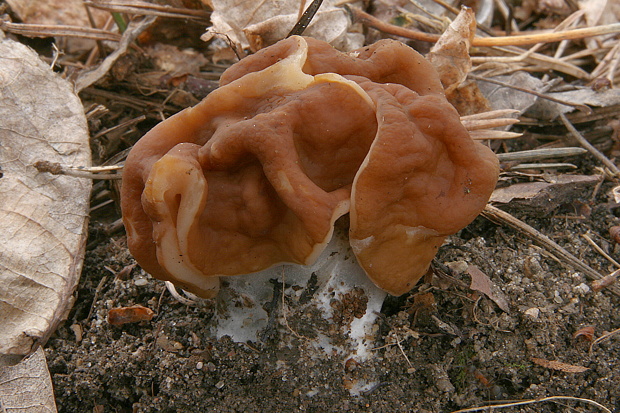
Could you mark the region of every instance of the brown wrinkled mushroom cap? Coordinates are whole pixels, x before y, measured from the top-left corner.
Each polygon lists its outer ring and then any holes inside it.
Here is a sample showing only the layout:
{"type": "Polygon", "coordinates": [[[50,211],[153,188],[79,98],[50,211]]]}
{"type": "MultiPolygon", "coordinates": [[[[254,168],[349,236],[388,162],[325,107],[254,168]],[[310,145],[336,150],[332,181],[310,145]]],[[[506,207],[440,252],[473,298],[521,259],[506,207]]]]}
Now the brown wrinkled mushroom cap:
{"type": "Polygon", "coordinates": [[[446,102],[438,79],[428,62],[407,46],[394,41],[383,41],[347,55],[334,50],[325,42],[293,36],[242,60],[222,74],[221,87],[193,108],[186,109],[155,127],[134,146],[125,164],[122,192],[122,208],[131,252],[143,268],[157,278],[172,281],[193,292],[208,297],[216,294],[219,284],[218,277],[255,272],[285,262],[312,264],[331,237],[335,219],[351,210],[350,240],[361,265],[378,286],[395,295],[408,291],[427,268],[444,237],[466,226],[482,209],[497,180],[497,160],[489,149],[472,141],[453,108],[446,102]]]}

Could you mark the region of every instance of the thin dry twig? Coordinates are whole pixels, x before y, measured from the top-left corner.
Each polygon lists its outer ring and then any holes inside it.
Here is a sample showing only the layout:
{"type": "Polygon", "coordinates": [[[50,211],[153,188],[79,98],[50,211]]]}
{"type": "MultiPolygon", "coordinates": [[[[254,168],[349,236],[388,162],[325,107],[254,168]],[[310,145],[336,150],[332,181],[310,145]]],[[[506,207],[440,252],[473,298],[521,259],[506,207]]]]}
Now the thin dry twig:
{"type": "Polygon", "coordinates": [[[498,110],[485,112],[478,114],[465,116],[461,117],[461,122],[470,133],[471,138],[475,140],[494,139],[510,139],[522,136],[522,134],[513,132],[492,130],[492,128],[508,126],[519,122],[517,118],[505,117],[519,112],[517,110],[498,110]]]}
{"type": "Polygon", "coordinates": [[[101,29],[76,26],[62,25],[44,25],[36,24],[16,23],[8,22],[0,20],[0,30],[11,33],[22,35],[28,37],[72,37],[108,41],[113,41],[117,42],[121,40],[121,35],[117,33],[101,29]]]}
{"type": "Polygon", "coordinates": [[[520,162],[541,160],[545,159],[575,156],[582,155],[588,151],[584,149],[576,147],[566,147],[564,148],[547,148],[513,152],[497,154],[500,162],[520,162]]]}
{"type": "Polygon", "coordinates": [[[620,334],[620,328],[619,328],[609,332],[598,338],[591,343],[589,351],[592,352],[593,350],[594,345],[606,340],[617,334],[620,334]]]}
{"type": "MultiPolygon", "coordinates": [[[[562,262],[582,272],[587,278],[596,280],[604,277],[601,274],[587,265],[548,237],[527,224],[508,213],[488,204],[482,212],[483,216],[492,221],[501,223],[510,227],[526,235],[545,248],[554,255],[561,258],[562,262]]],[[[608,288],[616,295],[620,295],[620,291],[616,286],[608,288]]]]}
{"type": "Polygon", "coordinates": [[[99,167],[92,167],[88,168],[82,167],[65,166],[55,162],[43,161],[36,161],[33,166],[40,172],[45,172],[50,173],[53,175],[63,175],[96,180],[117,180],[122,178],[120,171],[122,170],[122,166],[118,165],[99,167]]]}
{"type": "Polygon", "coordinates": [[[159,5],[138,0],[85,0],[83,5],[111,12],[131,14],[136,14],[144,16],[150,15],[162,17],[185,19],[193,19],[208,20],[211,13],[203,10],[183,8],[179,8],[166,5],[159,5]]]}
{"type": "Polygon", "coordinates": [[[560,114],[560,118],[562,122],[570,133],[579,143],[582,146],[598,159],[611,171],[614,176],[620,176],[620,169],[608,158],[583,137],[567,118],[564,114],[560,114]]]}
{"type": "Polygon", "coordinates": [[[592,114],[592,109],[586,105],[566,101],[549,96],[529,89],[523,88],[513,85],[501,81],[480,76],[474,75],[470,73],[467,76],[478,81],[482,81],[492,83],[501,86],[509,88],[525,93],[531,94],[540,98],[564,105],[573,107],[587,114],[592,114]]]}
{"type": "Polygon", "coordinates": [[[509,407],[513,407],[526,405],[547,402],[570,401],[574,401],[588,404],[596,407],[607,413],[613,413],[608,408],[597,402],[589,399],[567,396],[551,396],[538,399],[534,399],[515,402],[497,404],[457,410],[451,413],[465,413],[483,411],[487,411],[509,407]]]}
{"type": "MultiPolygon", "coordinates": [[[[613,24],[552,32],[519,35],[513,36],[489,37],[475,37],[472,41],[472,47],[517,46],[533,45],[540,43],[548,43],[557,42],[565,40],[573,40],[611,34],[620,33],[620,23],[613,24]]],[[[384,22],[365,12],[360,9],[353,7],[345,6],[354,21],[358,22],[383,32],[411,39],[433,43],[438,41],[440,35],[427,33],[421,31],[409,29],[397,26],[384,22]]]]}
{"type": "Polygon", "coordinates": [[[104,59],[96,68],[80,73],[75,82],[75,90],[79,92],[97,81],[107,74],[115,62],[122,56],[133,41],[156,20],[156,16],[147,16],[139,21],[132,21],[124,32],[116,50],[104,59]]]}
{"type": "Polygon", "coordinates": [[[312,2],[301,16],[297,22],[286,37],[289,37],[295,35],[301,35],[305,30],[308,26],[322,4],[323,0],[313,0],[312,2]]]}
{"type": "Polygon", "coordinates": [[[608,254],[587,234],[582,234],[582,236],[594,249],[611,263],[617,268],[620,268],[620,263],[619,263],[615,260],[608,254]]]}

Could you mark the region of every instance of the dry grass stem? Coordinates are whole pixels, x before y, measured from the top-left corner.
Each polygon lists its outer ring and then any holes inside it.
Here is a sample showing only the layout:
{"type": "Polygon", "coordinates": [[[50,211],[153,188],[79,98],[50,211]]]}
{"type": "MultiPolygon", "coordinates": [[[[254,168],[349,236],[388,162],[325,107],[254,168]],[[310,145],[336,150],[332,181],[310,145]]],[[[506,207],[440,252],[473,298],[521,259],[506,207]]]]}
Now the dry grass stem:
{"type": "Polygon", "coordinates": [[[85,0],[84,5],[95,8],[112,12],[131,14],[136,14],[144,16],[150,15],[162,17],[185,19],[193,19],[208,20],[211,13],[203,10],[190,9],[186,8],[178,8],[170,6],[159,5],[137,0],[108,0],[104,1],[98,0],[85,0]]]}
{"type": "Polygon", "coordinates": [[[503,408],[521,406],[532,404],[547,402],[552,402],[556,403],[560,401],[573,401],[588,404],[596,407],[606,413],[613,413],[608,408],[597,402],[589,399],[567,396],[551,396],[538,399],[534,399],[515,402],[504,403],[484,406],[464,409],[451,412],[454,413],[465,413],[483,411],[489,411],[503,408]]]}
{"type": "Polygon", "coordinates": [[[110,128],[105,129],[99,132],[92,137],[91,140],[95,140],[109,133],[122,129],[128,128],[146,119],[146,115],[142,115],[135,118],[122,122],[115,126],[110,128]]]}
{"type": "Polygon", "coordinates": [[[566,101],[559,99],[528,89],[523,88],[516,86],[494,79],[490,79],[483,77],[471,74],[467,76],[479,81],[482,81],[492,83],[501,86],[509,88],[525,93],[531,94],[540,98],[564,105],[573,107],[585,113],[590,114],[592,113],[592,109],[586,105],[566,101]]]}
{"type": "Polygon", "coordinates": [[[582,236],[594,249],[611,263],[617,268],[620,268],[620,263],[619,263],[615,260],[608,254],[587,234],[582,234],[582,236]]]}
{"type": "Polygon", "coordinates": [[[466,128],[469,132],[478,130],[487,129],[506,126],[515,124],[519,122],[519,120],[515,118],[509,118],[487,119],[469,119],[466,117],[462,117],[461,122],[466,128]]]}
{"type": "Polygon", "coordinates": [[[582,155],[588,151],[584,149],[576,147],[564,147],[560,148],[548,148],[514,152],[505,153],[501,153],[497,155],[501,163],[502,162],[521,162],[542,160],[552,158],[559,158],[582,155]]]}
{"type": "Polygon", "coordinates": [[[193,294],[184,291],[190,298],[183,297],[176,289],[173,283],[169,281],[164,281],[166,288],[169,292],[173,298],[182,304],[189,306],[195,306],[199,304],[199,302],[204,299],[198,297],[193,294]]]}
{"type": "MultiPolygon", "coordinates": [[[[573,268],[581,272],[589,279],[594,280],[604,278],[599,272],[593,269],[545,235],[539,232],[539,231],[508,213],[493,206],[488,204],[482,213],[483,216],[490,220],[510,227],[532,239],[535,242],[542,246],[548,251],[560,259],[560,262],[573,268]]],[[[614,286],[609,288],[615,295],[620,295],[620,289],[614,286]]]]}
{"type": "Polygon", "coordinates": [[[521,171],[534,170],[551,169],[555,170],[560,169],[575,169],[579,168],[576,165],[568,163],[522,163],[524,164],[514,165],[509,167],[509,171],[521,171]]]}
{"type": "Polygon", "coordinates": [[[119,166],[93,167],[89,168],[73,167],[62,165],[58,163],[46,161],[37,161],[34,165],[39,172],[45,172],[50,173],[53,175],[63,175],[96,180],[114,180],[121,179],[122,175],[118,172],[123,168],[119,166]]]}
{"type": "Polygon", "coordinates": [[[61,25],[46,25],[17,23],[13,23],[0,20],[0,30],[29,37],[72,37],[108,41],[113,41],[118,42],[121,38],[120,34],[105,30],[93,28],[75,26],[61,25]]]}
{"type": "Polygon", "coordinates": [[[620,334],[620,328],[619,328],[607,333],[593,341],[591,345],[590,346],[590,352],[592,352],[594,345],[599,344],[599,343],[608,339],[615,335],[620,334]]]}
{"type": "Polygon", "coordinates": [[[512,132],[491,130],[493,128],[509,126],[519,122],[518,119],[511,117],[504,117],[513,114],[518,113],[518,111],[510,110],[496,110],[473,115],[470,115],[461,117],[461,122],[470,133],[471,138],[475,140],[494,139],[512,139],[520,136],[523,134],[512,132]]]}
{"type": "Polygon", "coordinates": [[[562,122],[565,126],[573,138],[575,138],[579,143],[582,146],[590,152],[594,156],[602,162],[612,173],[616,177],[620,176],[620,169],[608,158],[601,152],[597,149],[588,141],[579,132],[572,124],[567,118],[564,114],[560,114],[560,118],[562,122]]]}
{"type": "Polygon", "coordinates": [[[505,131],[485,130],[476,130],[470,133],[471,138],[475,140],[486,140],[491,139],[493,140],[512,139],[522,136],[521,133],[505,131]]]}

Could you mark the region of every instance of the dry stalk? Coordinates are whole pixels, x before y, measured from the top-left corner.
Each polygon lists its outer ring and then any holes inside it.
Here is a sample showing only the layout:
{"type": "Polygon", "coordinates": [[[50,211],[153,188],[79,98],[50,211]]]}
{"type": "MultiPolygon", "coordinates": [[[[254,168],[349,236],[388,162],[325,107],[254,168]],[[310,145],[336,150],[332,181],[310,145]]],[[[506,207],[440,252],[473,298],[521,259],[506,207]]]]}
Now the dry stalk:
{"type": "Polygon", "coordinates": [[[620,334],[620,328],[619,328],[607,333],[593,341],[590,346],[590,350],[589,348],[590,354],[593,350],[593,347],[597,344],[608,339],[617,334],[620,334]]]}
{"type": "Polygon", "coordinates": [[[572,137],[576,139],[579,143],[582,146],[590,152],[594,156],[602,162],[612,173],[616,177],[620,176],[620,170],[613,162],[597,149],[589,142],[579,132],[570,122],[564,114],[560,114],[560,118],[562,122],[570,133],[572,137]]]}
{"type": "MultiPolygon", "coordinates": [[[[512,73],[517,70],[540,71],[554,70],[581,79],[589,80],[591,78],[590,74],[577,66],[568,62],[545,55],[540,53],[536,53],[530,50],[526,51],[522,49],[514,47],[507,47],[489,49],[495,52],[507,54],[515,56],[486,56],[482,57],[474,56],[470,58],[473,64],[484,65],[481,67],[477,67],[475,70],[485,69],[489,63],[494,64],[514,64],[506,68],[503,73],[512,73]]],[[[495,72],[494,75],[499,75],[495,72]]]]}
{"type": "MultiPolygon", "coordinates": [[[[565,40],[573,40],[609,34],[620,33],[620,23],[613,24],[552,32],[509,36],[487,37],[475,37],[472,41],[472,47],[519,46],[557,42],[565,40]]],[[[438,41],[440,35],[405,28],[386,23],[365,12],[360,9],[346,6],[354,22],[359,22],[365,25],[386,33],[416,40],[434,43],[438,41]]]]}
{"type": "Polygon", "coordinates": [[[597,402],[589,399],[567,396],[551,396],[537,399],[533,399],[515,402],[497,404],[457,410],[451,413],[465,413],[483,411],[489,411],[503,408],[520,406],[539,403],[547,402],[570,401],[574,401],[588,404],[596,407],[607,413],[613,413],[608,408],[597,402]]]}
{"type": "Polygon", "coordinates": [[[493,130],[490,128],[502,127],[511,125],[518,123],[518,119],[511,117],[505,117],[517,113],[519,111],[507,109],[509,110],[498,110],[485,112],[478,114],[461,117],[461,122],[470,133],[471,138],[475,140],[496,139],[512,139],[520,136],[523,134],[514,132],[493,130]]]}
{"type": "MultiPolygon", "coordinates": [[[[548,251],[559,258],[561,263],[568,265],[581,272],[589,279],[596,280],[603,278],[601,274],[587,265],[548,237],[527,224],[508,213],[488,204],[482,212],[483,216],[492,221],[508,226],[529,237],[548,251]]],[[[610,286],[609,290],[615,294],[620,296],[620,289],[615,286],[610,286]]]]}
{"type": "Polygon", "coordinates": [[[619,263],[615,260],[608,254],[587,234],[582,234],[582,237],[601,255],[605,258],[617,268],[620,268],[620,263],[619,263]]]}
{"type": "Polygon", "coordinates": [[[13,23],[0,20],[0,30],[29,37],[72,37],[108,41],[113,41],[118,42],[121,38],[120,34],[109,31],[100,29],[84,27],[63,25],[46,25],[17,23],[13,23]]]}
{"type": "Polygon", "coordinates": [[[586,149],[574,147],[565,147],[561,148],[549,148],[529,150],[497,154],[500,162],[519,162],[534,161],[552,158],[576,156],[588,153],[586,149]]]}
{"type": "Polygon", "coordinates": [[[540,98],[547,100],[567,106],[570,106],[583,112],[587,114],[592,114],[592,109],[586,105],[566,101],[559,99],[528,89],[509,84],[508,83],[475,75],[471,74],[467,76],[478,81],[482,81],[492,83],[501,86],[509,88],[525,93],[531,94],[540,98]]]}
{"type": "Polygon", "coordinates": [[[98,0],[85,0],[83,5],[111,12],[131,14],[136,14],[144,16],[150,15],[162,17],[185,19],[193,19],[208,20],[211,13],[203,10],[190,9],[186,8],[180,8],[164,5],[159,5],[138,0],[108,0],[104,1],[98,0]]]}

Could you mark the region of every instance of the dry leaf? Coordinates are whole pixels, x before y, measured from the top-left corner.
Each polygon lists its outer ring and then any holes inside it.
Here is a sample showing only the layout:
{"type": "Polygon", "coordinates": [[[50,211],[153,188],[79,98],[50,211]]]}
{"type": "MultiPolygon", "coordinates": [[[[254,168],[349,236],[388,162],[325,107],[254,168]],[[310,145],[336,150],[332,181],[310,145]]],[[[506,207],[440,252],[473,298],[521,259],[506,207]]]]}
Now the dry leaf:
{"type": "MultiPolygon", "coordinates": [[[[296,23],[300,16],[300,0],[211,0],[214,11],[211,16],[212,25],[202,39],[208,42],[212,37],[225,35],[235,44],[245,48],[249,47],[254,51],[272,44],[286,37],[296,23]]],[[[335,7],[339,0],[324,0],[309,26],[303,34],[312,37],[326,41],[341,50],[351,50],[363,46],[363,35],[356,33],[349,33],[350,20],[342,7],[335,7]]],[[[307,0],[306,7],[311,3],[307,0]]]]}
{"type": "Polygon", "coordinates": [[[455,20],[451,23],[446,31],[442,35],[439,40],[433,47],[426,57],[431,62],[438,73],[447,95],[456,89],[466,78],[472,67],[469,51],[476,29],[476,23],[474,13],[471,8],[463,8],[455,20]]]}
{"type": "Polygon", "coordinates": [[[510,312],[510,307],[506,298],[500,290],[488,277],[488,276],[475,266],[469,265],[467,271],[472,280],[470,287],[473,290],[481,292],[498,305],[499,308],[506,312],[510,312]]]}
{"type": "Polygon", "coordinates": [[[43,412],[54,413],[57,411],[55,402],[50,374],[48,370],[45,355],[43,350],[40,346],[31,356],[23,360],[18,364],[14,366],[7,366],[0,368],[0,411],[14,412],[35,413],[43,412]]]}
{"type": "MultiPolygon", "coordinates": [[[[615,283],[620,275],[620,270],[616,270],[610,274],[600,279],[593,281],[591,285],[592,291],[599,292],[615,283]]],[[[612,227],[612,229],[614,228],[616,227],[612,227]]],[[[610,231],[611,234],[611,228],[610,231]]]]}
{"type": "Polygon", "coordinates": [[[149,321],[153,318],[155,313],[149,308],[139,305],[134,305],[136,306],[116,308],[109,310],[108,315],[108,323],[114,325],[121,325],[129,323],[133,323],[143,321],[149,321]]]}
{"type": "MultiPolygon", "coordinates": [[[[512,88],[495,84],[489,82],[479,81],[478,83],[481,91],[489,101],[490,106],[493,110],[504,109],[514,109],[523,112],[532,106],[536,102],[537,97],[531,94],[518,91],[512,88]]],[[[489,78],[510,85],[539,92],[543,92],[545,87],[545,83],[526,72],[518,70],[509,75],[495,76],[489,78]]]]}
{"type": "Polygon", "coordinates": [[[51,71],[30,48],[10,40],[0,40],[0,166],[2,170],[0,181],[0,252],[0,359],[19,358],[30,353],[52,333],[68,308],[81,271],[86,236],[91,181],[65,176],[57,176],[38,172],[33,165],[36,161],[44,160],[70,166],[91,166],[88,130],[82,105],[70,84],[51,71]]]}
{"type": "Polygon", "coordinates": [[[589,193],[600,180],[598,176],[576,175],[570,175],[564,174],[548,178],[548,181],[530,182],[513,184],[507,187],[496,189],[492,195],[490,201],[494,203],[506,204],[509,209],[517,210],[521,213],[526,213],[531,216],[538,217],[546,217],[556,209],[562,205],[571,203],[589,193]]]}
{"type": "Polygon", "coordinates": [[[568,373],[582,373],[590,369],[582,366],[573,365],[557,361],[552,361],[544,359],[534,357],[530,357],[531,361],[543,367],[568,373]]]}
{"type": "MultiPolygon", "coordinates": [[[[573,90],[563,92],[551,93],[546,93],[547,96],[567,102],[595,107],[607,107],[620,105],[620,89],[611,89],[600,91],[596,91],[589,87],[579,87],[573,90]]],[[[569,113],[573,111],[573,107],[554,102],[544,99],[538,99],[536,103],[526,112],[526,116],[532,117],[536,119],[547,120],[554,120],[561,114],[569,113]]]]}

